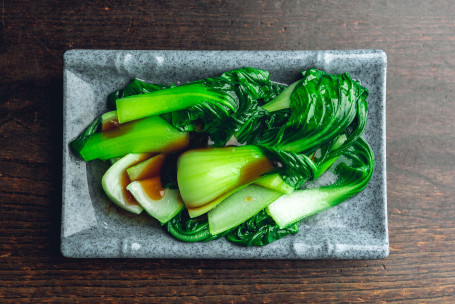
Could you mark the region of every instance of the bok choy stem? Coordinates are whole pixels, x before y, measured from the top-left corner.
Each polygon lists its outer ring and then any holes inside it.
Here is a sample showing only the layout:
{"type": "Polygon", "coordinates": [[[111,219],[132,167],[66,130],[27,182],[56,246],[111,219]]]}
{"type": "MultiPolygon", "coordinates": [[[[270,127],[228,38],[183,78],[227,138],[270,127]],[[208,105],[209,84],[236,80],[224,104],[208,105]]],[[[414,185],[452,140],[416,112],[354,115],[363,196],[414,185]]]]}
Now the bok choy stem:
{"type": "Polygon", "coordinates": [[[302,219],[314,214],[335,206],[363,190],[367,185],[373,174],[375,162],[373,153],[370,147],[363,138],[359,138],[343,154],[334,165],[333,172],[339,177],[334,184],[317,188],[296,191],[289,195],[284,195],[267,207],[267,211],[279,226],[283,228],[302,219]]]}
{"type": "Polygon", "coordinates": [[[184,85],[176,87],[144,94],[130,96],[119,99],[116,101],[119,122],[122,123],[142,118],[181,110],[203,102],[206,103],[220,105],[219,109],[224,109],[226,115],[231,111],[235,111],[235,104],[231,103],[229,95],[220,90],[213,90],[201,83],[193,83],[195,84],[184,85]]]}
{"type": "Polygon", "coordinates": [[[121,124],[118,129],[113,129],[108,131],[95,133],[85,138],[83,144],[77,145],[78,153],[86,162],[95,159],[102,159],[104,160],[122,156],[130,153],[153,152],[168,152],[180,150],[186,147],[189,143],[189,133],[177,131],[174,127],[158,116],[154,116],[126,124],[121,124]]]}

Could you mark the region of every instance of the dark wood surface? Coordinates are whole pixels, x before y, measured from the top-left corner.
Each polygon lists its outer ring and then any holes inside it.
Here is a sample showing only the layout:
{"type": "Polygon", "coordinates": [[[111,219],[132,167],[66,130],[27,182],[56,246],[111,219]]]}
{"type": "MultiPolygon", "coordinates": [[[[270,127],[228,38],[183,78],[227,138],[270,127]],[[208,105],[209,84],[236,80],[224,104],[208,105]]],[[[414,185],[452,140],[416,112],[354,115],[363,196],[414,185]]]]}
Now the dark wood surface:
{"type": "Polygon", "coordinates": [[[359,303],[401,302],[406,303],[455,303],[455,211],[454,207],[455,189],[455,1],[374,1],[197,1],[116,1],[4,1],[0,3],[0,303],[103,303],[211,303],[282,303],[286,302],[359,303]],[[267,50],[372,48],[385,50],[388,56],[387,107],[388,214],[391,251],[385,260],[349,261],[177,260],[91,259],[76,260],[63,258],[59,252],[61,209],[62,81],[62,54],[71,48],[140,49],[227,49],[267,50]]]}

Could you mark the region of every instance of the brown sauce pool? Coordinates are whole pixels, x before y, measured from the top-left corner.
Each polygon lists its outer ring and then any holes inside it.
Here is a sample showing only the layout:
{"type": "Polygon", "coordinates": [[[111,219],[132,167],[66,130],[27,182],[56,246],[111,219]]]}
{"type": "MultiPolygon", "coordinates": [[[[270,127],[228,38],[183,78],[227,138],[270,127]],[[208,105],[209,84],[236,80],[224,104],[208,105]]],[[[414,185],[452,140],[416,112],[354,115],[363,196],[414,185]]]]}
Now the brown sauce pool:
{"type": "Polygon", "coordinates": [[[121,175],[121,188],[123,196],[125,200],[126,204],[130,205],[134,205],[139,206],[139,204],[130,192],[126,188],[129,183],[131,183],[131,181],[126,171],[127,170],[124,170],[121,175]]]}
{"type": "Polygon", "coordinates": [[[105,131],[107,131],[119,128],[119,123],[118,118],[116,118],[111,120],[110,120],[103,123],[102,126],[101,130],[104,132],[105,131]]]}
{"type": "MultiPolygon", "coordinates": [[[[122,173],[120,178],[121,190],[126,203],[126,204],[139,206],[139,204],[130,192],[126,188],[131,181],[128,175],[126,170],[125,169],[122,173]]],[[[135,165],[153,156],[155,154],[151,153],[146,153],[130,166],[130,167],[135,165]]]]}
{"type": "Polygon", "coordinates": [[[165,189],[162,187],[160,175],[152,178],[146,179],[139,181],[139,182],[143,188],[143,189],[149,198],[153,200],[160,200],[164,197],[165,193],[165,189]]]}
{"type": "Polygon", "coordinates": [[[164,154],[159,154],[152,158],[151,159],[143,170],[139,176],[137,176],[136,180],[141,180],[151,178],[160,175],[161,171],[166,155],[164,154]]]}

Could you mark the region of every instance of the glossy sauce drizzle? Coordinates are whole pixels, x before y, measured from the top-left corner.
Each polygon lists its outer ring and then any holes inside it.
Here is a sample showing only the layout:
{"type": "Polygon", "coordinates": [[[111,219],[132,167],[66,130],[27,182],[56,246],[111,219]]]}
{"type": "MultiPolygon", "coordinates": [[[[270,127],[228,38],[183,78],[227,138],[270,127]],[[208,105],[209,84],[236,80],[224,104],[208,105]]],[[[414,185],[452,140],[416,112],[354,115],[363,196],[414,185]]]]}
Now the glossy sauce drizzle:
{"type": "MultiPolygon", "coordinates": [[[[139,204],[130,192],[126,188],[131,181],[126,170],[123,170],[123,171],[120,177],[121,190],[126,204],[139,206],[139,204]]],[[[139,159],[133,163],[130,167],[135,165],[153,156],[155,154],[151,153],[144,153],[141,157],[137,158],[139,159]]]]}
{"type": "Polygon", "coordinates": [[[267,173],[268,172],[272,169],[274,168],[272,163],[265,157],[263,157],[255,161],[250,163],[242,168],[240,176],[238,186],[243,185],[252,181],[258,178],[263,174],[267,173]]]}
{"type": "Polygon", "coordinates": [[[161,175],[161,171],[166,155],[164,154],[160,154],[153,157],[147,161],[147,165],[143,168],[141,173],[134,179],[136,180],[141,180],[150,178],[161,175]]]}
{"type": "Polygon", "coordinates": [[[126,170],[124,170],[121,175],[121,181],[120,179],[122,193],[125,200],[125,203],[129,205],[134,205],[139,206],[139,204],[130,192],[126,188],[131,181],[128,175],[126,170]]]}
{"type": "Polygon", "coordinates": [[[165,193],[165,190],[162,186],[160,175],[152,178],[146,179],[139,181],[142,187],[146,194],[150,199],[155,200],[155,201],[160,200],[164,197],[165,193]]]}
{"type": "Polygon", "coordinates": [[[119,123],[118,118],[114,118],[114,119],[107,121],[105,121],[102,125],[102,131],[108,131],[114,129],[119,128],[119,123]]]}

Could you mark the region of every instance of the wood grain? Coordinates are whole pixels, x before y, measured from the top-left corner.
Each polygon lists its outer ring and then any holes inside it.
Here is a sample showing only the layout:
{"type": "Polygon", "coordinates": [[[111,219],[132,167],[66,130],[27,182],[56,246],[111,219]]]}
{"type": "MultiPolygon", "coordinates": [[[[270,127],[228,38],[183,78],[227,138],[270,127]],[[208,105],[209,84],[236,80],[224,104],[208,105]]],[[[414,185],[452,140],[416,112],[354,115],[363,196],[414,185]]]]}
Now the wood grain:
{"type": "Polygon", "coordinates": [[[84,1],[19,1],[0,2],[0,303],[150,303],[154,302],[169,303],[376,303],[387,302],[410,303],[455,303],[455,224],[454,198],[455,194],[455,55],[455,2],[451,1],[260,1],[84,1]],[[74,260],[63,258],[59,252],[60,214],[61,210],[62,80],[62,53],[71,48],[142,49],[244,49],[248,50],[333,49],[373,48],[386,50],[388,57],[387,106],[387,126],[388,198],[391,253],[387,259],[370,261],[152,260],[74,260]]]}

